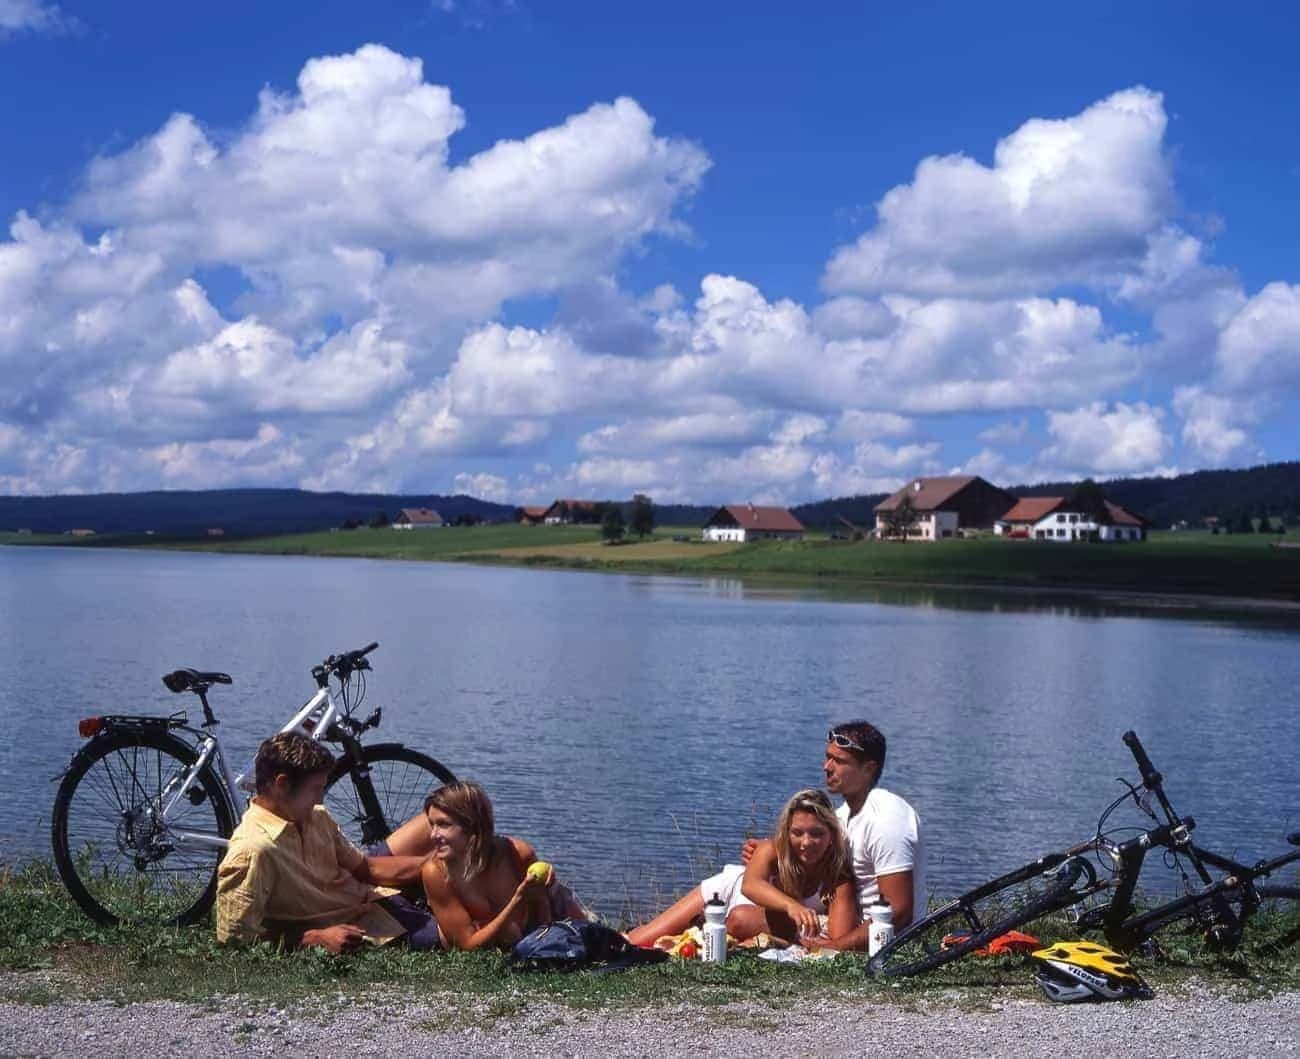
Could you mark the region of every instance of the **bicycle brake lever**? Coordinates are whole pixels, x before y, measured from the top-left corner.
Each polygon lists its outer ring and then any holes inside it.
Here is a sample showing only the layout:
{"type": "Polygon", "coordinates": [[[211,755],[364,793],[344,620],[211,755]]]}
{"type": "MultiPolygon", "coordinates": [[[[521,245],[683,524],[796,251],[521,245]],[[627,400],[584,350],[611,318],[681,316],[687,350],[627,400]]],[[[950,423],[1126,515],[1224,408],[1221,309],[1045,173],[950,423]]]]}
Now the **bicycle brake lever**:
{"type": "Polygon", "coordinates": [[[1149,788],[1143,788],[1141,793],[1137,798],[1137,804],[1140,810],[1153,819],[1158,819],[1151,805],[1153,795],[1153,791],[1149,788]]]}

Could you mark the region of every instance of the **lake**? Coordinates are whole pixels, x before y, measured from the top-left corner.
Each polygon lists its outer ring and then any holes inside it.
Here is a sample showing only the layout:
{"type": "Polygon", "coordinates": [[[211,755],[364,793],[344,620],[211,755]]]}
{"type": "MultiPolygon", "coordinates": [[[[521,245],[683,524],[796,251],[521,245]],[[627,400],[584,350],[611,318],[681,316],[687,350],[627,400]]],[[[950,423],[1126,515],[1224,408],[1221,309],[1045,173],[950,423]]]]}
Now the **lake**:
{"type": "Polygon", "coordinates": [[[1296,758],[1300,747],[1300,631],[1284,617],[1236,622],[1150,616],[1079,602],[977,593],[892,590],[877,593],[761,586],[712,577],[678,578],[439,564],[115,550],[0,547],[0,717],[10,738],[0,749],[0,785],[8,811],[0,825],[0,859],[46,856],[54,780],[78,745],[76,719],[101,712],[171,712],[194,701],[169,695],[158,678],[178,666],[229,671],[236,682],[211,693],[224,741],[241,769],[257,747],[314,690],[308,671],[327,654],[379,641],[366,706],[383,705],[384,724],[370,739],[404,741],[485,785],[495,801],[499,830],[526,836],[588,903],[612,916],[658,904],[734,855],[745,834],[767,832],[782,801],[800,786],[818,785],[826,731],[833,722],[865,716],[887,733],[889,748],[882,784],[915,804],[926,828],[930,887],[945,897],[1048,849],[1085,838],[1134,765],[1119,737],[1130,726],[1142,737],[1177,808],[1197,818],[1202,843],[1250,857],[1282,851],[1282,834],[1298,827],[1296,758]]]}

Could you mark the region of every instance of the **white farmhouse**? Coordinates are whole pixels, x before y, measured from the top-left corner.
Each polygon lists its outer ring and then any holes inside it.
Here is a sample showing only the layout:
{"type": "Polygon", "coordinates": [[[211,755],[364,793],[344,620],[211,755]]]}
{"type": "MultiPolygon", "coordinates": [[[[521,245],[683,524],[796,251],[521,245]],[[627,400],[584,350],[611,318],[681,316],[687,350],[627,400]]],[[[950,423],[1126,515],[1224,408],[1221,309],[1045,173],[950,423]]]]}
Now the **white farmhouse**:
{"type": "Polygon", "coordinates": [[[1012,538],[1059,541],[1141,541],[1146,539],[1146,521],[1116,504],[1105,501],[1109,521],[1098,521],[1093,515],[1071,508],[1065,497],[1034,497],[1021,499],[995,524],[995,533],[1012,538]]]}
{"type": "Polygon", "coordinates": [[[747,505],[727,505],[719,508],[704,524],[701,538],[707,542],[746,542],[764,539],[779,539],[802,540],[806,529],[788,509],[780,507],[747,505]]]}

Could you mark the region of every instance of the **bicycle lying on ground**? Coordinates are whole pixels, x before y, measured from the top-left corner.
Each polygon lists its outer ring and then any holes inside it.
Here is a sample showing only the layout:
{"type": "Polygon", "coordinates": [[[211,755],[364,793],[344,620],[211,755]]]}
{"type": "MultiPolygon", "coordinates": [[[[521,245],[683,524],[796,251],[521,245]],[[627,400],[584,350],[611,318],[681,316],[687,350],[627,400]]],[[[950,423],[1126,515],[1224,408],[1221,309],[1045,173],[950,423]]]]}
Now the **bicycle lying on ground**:
{"type": "MultiPolygon", "coordinates": [[[[83,718],[78,733],[89,740],[77,751],[64,773],[55,800],[50,830],[58,873],[77,904],[98,923],[137,922],[193,923],[205,916],[215,897],[217,867],[253,787],[252,770],[235,775],[214,729],[219,725],[206,696],[212,685],[233,683],[226,673],[179,669],[161,678],[171,692],[196,694],[204,712],[201,729],[190,726],[183,712],[166,717],[113,715],[83,718]]],[[[372,668],[366,657],[378,644],[329,657],[311,670],[318,690],[279,731],[297,731],[342,748],[326,789],[324,803],[350,840],[364,847],[383,840],[394,828],[420,810],[430,790],[456,777],[434,758],[397,743],[361,744],[361,735],[381,724],[381,708],[359,721],[353,714],[365,697],[365,673],[372,668]],[[331,689],[331,677],[338,682],[337,698],[331,689]]]]}
{"type": "MultiPolygon", "coordinates": [[[[927,971],[988,946],[993,939],[1049,914],[1069,909],[1075,930],[1102,932],[1113,948],[1131,951],[1167,928],[1178,925],[1201,932],[1214,947],[1236,949],[1249,922],[1263,910],[1282,910],[1290,919],[1300,912],[1300,885],[1257,884],[1300,858],[1300,849],[1250,866],[1192,844],[1195,819],[1177,815],[1164,792],[1163,780],[1132,730],[1122,736],[1140,769],[1141,787],[1123,781],[1128,789],[1101,814],[1094,837],[1068,849],[1042,857],[946,903],[901,932],[868,963],[871,971],[888,976],[908,976],[927,971]],[[1183,895],[1149,910],[1136,912],[1133,899],[1141,868],[1149,851],[1163,848],[1166,863],[1180,873],[1183,895]],[[1130,800],[1158,825],[1132,837],[1116,842],[1105,827],[1114,810],[1130,800]],[[1189,879],[1184,862],[1193,869],[1201,885],[1189,879]],[[1163,823],[1151,805],[1153,799],[1163,812],[1163,823]],[[1095,857],[1103,872],[1094,867],[1089,856],[1095,857]],[[1210,869],[1225,873],[1215,879],[1210,869]]],[[[1294,944],[1300,932],[1293,929],[1277,944],[1294,944]]],[[[1287,835],[1288,843],[1300,846],[1300,832],[1287,835]]]]}

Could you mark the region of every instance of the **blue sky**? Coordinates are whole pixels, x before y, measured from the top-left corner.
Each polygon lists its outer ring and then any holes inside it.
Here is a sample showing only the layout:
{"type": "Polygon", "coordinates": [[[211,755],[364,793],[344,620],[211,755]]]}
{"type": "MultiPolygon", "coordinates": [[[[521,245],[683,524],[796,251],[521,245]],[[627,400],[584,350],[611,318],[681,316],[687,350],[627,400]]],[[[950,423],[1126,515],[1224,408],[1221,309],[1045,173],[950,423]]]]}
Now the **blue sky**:
{"type": "Polygon", "coordinates": [[[1294,119],[1296,18],[1283,4],[1232,13],[1197,5],[1000,5],[546,4],[492,0],[196,6],[0,0],[0,93],[22,104],[0,112],[0,359],[15,382],[0,403],[0,493],[255,485],[468,493],[517,502],[644,491],[667,501],[789,501],[884,490],[915,473],[979,472],[1005,485],[1055,478],[1163,473],[1295,458],[1293,415],[1300,378],[1300,150],[1294,119]]]}

